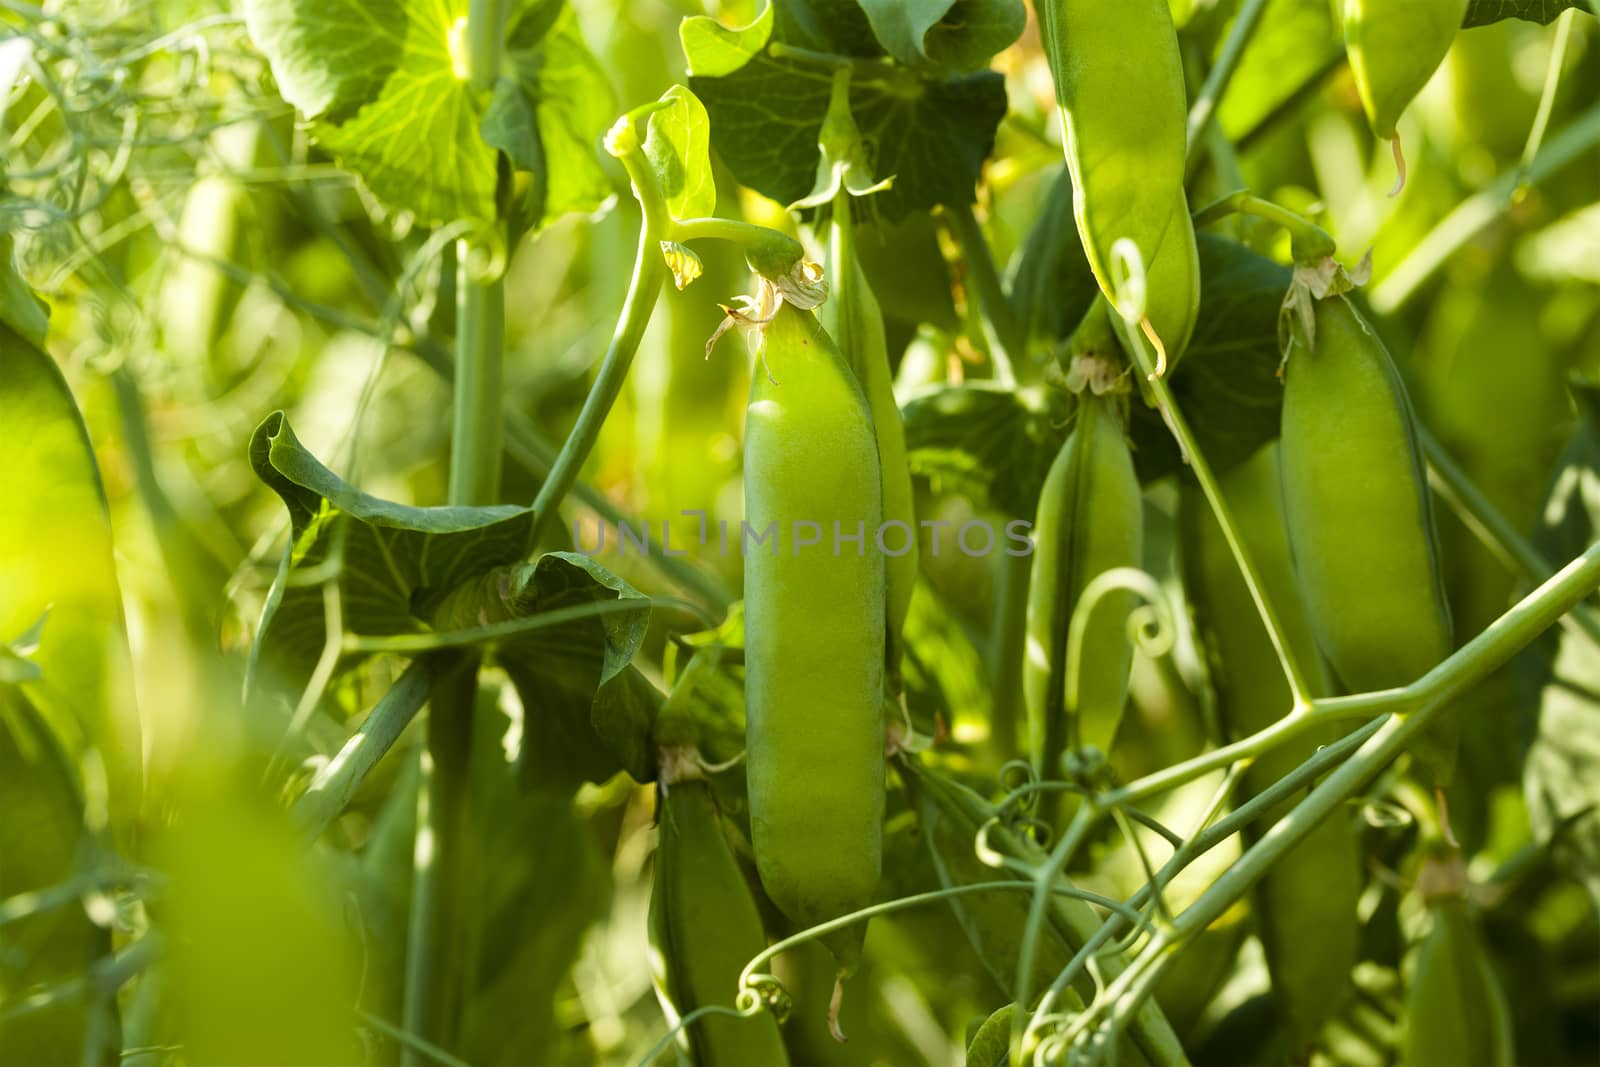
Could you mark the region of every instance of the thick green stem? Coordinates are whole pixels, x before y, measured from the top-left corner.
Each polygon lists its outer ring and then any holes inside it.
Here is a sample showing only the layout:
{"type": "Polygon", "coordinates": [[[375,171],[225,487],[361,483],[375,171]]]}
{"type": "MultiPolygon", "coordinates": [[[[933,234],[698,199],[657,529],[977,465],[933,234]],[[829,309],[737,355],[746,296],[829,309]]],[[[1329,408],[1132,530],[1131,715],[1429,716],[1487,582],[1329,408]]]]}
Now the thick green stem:
{"type": "Polygon", "coordinates": [[[1257,569],[1244,545],[1231,511],[1218,482],[1180,410],[1165,378],[1155,376],[1144,345],[1136,345],[1132,354],[1140,372],[1148,379],[1147,383],[1168,426],[1176,439],[1219,524],[1281,663],[1296,708],[1309,707],[1311,691],[1296,653],[1287,640],[1276,610],[1266,595],[1257,569]]]}
{"type": "Polygon", "coordinates": [[[480,90],[490,88],[498,76],[502,60],[506,22],[510,9],[509,0],[469,0],[468,17],[468,59],[471,81],[474,87],[480,90]]]}
{"type": "Polygon", "coordinates": [[[1201,227],[1234,214],[1243,214],[1258,217],[1278,225],[1290,234],[1293,259],[1300,263],[1309,263],[1334,255],[1337,250],[1336,242],[1328,233],[1295,212],[1243,190],[1227,195],[1203,208],[1194,215],[1194,225],[1201,227]]]}
{"type": "Polygon", "coordinates": [[[804,248],[798,240],[777,230],[743,221],[714,217],[704,217],[671,222],[665,238],[682,243],[705,239],[729,241],[740,246],[750,267],[763,275],[774,277],[784,274],[804,257],[804,248]]]}
{"type": "Polygon", "coordinates": [[[970,204],[946,206],[946,212],[962,250],[969,287],[976,298],[977,310],[985,333],[996,381],[1006,385],[1014,385],[1016,360],[1025,356],[1025,343],[1002,284],[991,250],[970,204]]]}
{"type": "Polygon", "coordinates": [[[556,515],[563,499],[572,488],[598,437],[607,416],[620,394],[664,282],[666,269],[656,235],[647,224],[641,231],[634,270],[622,312],[603,362],[574,426],[551,467],[534,500],[529,549],[533,550],[556,515]]]}
{"type": "Polygon", "coordinates": [[[471,278],[469,267],[471,251],[464,240],[458,247],[457,312],[458,330],[454,380],[454,413],[448,499],[451,505],[496,504],[499,492],[503,450],[503,349],[505,298],[503,279],[499,276],[487,281],[471,278]]]}

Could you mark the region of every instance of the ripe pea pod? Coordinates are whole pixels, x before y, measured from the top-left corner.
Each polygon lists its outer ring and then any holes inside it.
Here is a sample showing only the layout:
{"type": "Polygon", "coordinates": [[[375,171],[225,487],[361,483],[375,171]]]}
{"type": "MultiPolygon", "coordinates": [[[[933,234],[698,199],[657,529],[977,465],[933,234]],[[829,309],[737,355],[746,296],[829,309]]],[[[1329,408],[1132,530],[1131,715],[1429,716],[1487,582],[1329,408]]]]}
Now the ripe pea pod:
{"type": "Polygon", "coordinates": [[[1079,403],[1075,425],[1050,468],[1042,490],[1034,528],[1036,544],[1027,605],[1027,652],[1024,665],[1024,692],[1036,770],[1043,779],[1060,777],[1059,760],[1070,738],[1109,753],[1126,702],[1132,653],[1125,620],[1137,602],[1134,594],[1116,590],[1096,603],[1086,633],[1077,694],[1066,692],[1067,642],[1071,619],[1089,582],[1107,569],[1140,566],[1142,546],[1142,495],[1121,421],[1110,399],[1085,393],[1079,403]]]}
{"type": "Polygon", "coordinates": [[[829,299],[819,309],[820,323],[841,349],[865,395],[875,435],[883,483],[882,521],[898,525],[894,532],[885,531],[885,572],[887,591],[887,618],[891,669],[897,669],[898,647],[918,573],[917,529],[904,426],[893,389],[883,317],[877,301],[856,258],[854,248],[851,193],[842,187],[833,198],[827,250],[827,275],[833,288],[829,299]]]}
{"type": "MultiPolygon", "coordinates": [[[[1318,644],[1341,681],[1353,691],[1373,691],[1411,684],[1446,657],[1452,649],[1450,618],[1439,570],[1432,507],[1409,399],[1396,367],[1381,340],[1343,294],[1316,301],[1312,348],[1296,333],[1286,356],[1281,448],[1285,526],[1298,580],[1318,644]]],[[[1447,717],[1421,737],[1413,750],[1420,778],[1428,785],[1447,785],[1454,766],[1457,721],[1447,717]]]]}
{"type": "MultiPolygon", "coordinates": [[[[1363,886],[1356,830],[1346,818],[1330,817],[1275,865],[1252,890],[1252,907],[1272,983],[1272,995],[1287,1026],[1288,1056],[1298,1062],[1326,1022],[1339,1012],[1352,987],[1351,974],[1358,957],[1360,930],[1357,907],[1363,886]]],[[[1267,728],[1291,710],[1292,696],[1278,657],[1211,508],[1197,485],[1184,485],[1179,501],[1179,539],[1185,585],[1207,656],[1226,743],[1267,728]]],[[[1314,697],[1333,691],[1296,584],[1284,522],[1277,444],[1270,444],[1245,463],[1219,476],[1237,527],[1314,697]]],[[[1260,755],[1245,772],[1241,787],[1243,801],[1271,785],[1340,734],[1336,726],[1306,734],[1260,755]]],[[[1246,836],[1255,839],[1297,803],[1291,797],[1264,815],[1246,836]]]]}
{"type": "Polygon", "coordinates": [[[1346,0],[1344,30],[1352,73],[1374,133],[1380,138],[1394,140],[1398,119],[1441,65],[1466,15],[1469,0],[1346,0]]]}
{"type": "MultiPolygon", "coordinates": [[[[659,1001],[671,1025],[695,1009],[715,1004],[733,1008],[743,967],[767,946],[759,913],[725,837],[710,785],[701,777],[667,781],[664,764],[659,803],[660,841],[656,856],[649,920],[652,973],[659,1001]]],[[[714,1014],[696,1021],[678,1034],[678,1044],[691,1063],[702,1066],[760,1064],[784,1065],[788,1062],[775,1017],[768,1011],[743,1019],[714,1014]]]]}
{"type": "MultiPolygon", "coordinates": [[[[771,529],[767,545],[745,539],[747,759],[752,841],[762,883],[776,905],[796,923],[811,925],[869,905],[880,874],[884,801],[884,737],[883,700],[886,592],[883,559],[870,543],[882,516],[882,484],[873,429],[865,400],[841,354],[812,314],[784,303],[764,328],[764,348],[753,374],[745,437],[745,521],[757,536],[771,529]],[[837,541],[835,534],[864,537],[852,542],[837,541]]],[[[846,971],[852,969],[864,928],[857,924],[829,943],[846,971]]]]}
{"type": "Polygon", "coordinates": [[[1075,190],[1074,212],[1088,260],[1103,293],[1114,301],[1119,297],[1115,245],[1129,240],[1137,250],[1146,275],[1145,318],[1162,343],[1168,368],[1176,364],[1193,333],[1199,303],[1199,271],[1195,239],[1184,187],[1187,140],[1187,102],[1177,36],[1167,0],[1036,0],[1036,11],[1064,125],[1066,159],[1075,190]]]}
{"type": "MultiPolygon", "coordinates": [[[[1020,875],[986,865],[975,852],[981,830],[987,847],[1004,856],[1035,866],[1047,860],[1039,845],[994,819],[997,810],[976,793],[909,758],[901,762],[942,885],[947,887],[1006,880],[1020,875]]],[[[995,891],[950,898],[959,923],[1002,990],[1014,996],[1024,930],[1030,906],[1030,891],[995,891]]],[[[1041,996],[1078,950],[1099,930],[1103,920],[1088,902],[1059,894],[1050,901],[1036,951],[1036,964],[1030,983],[1034,996],[1041,996]]],[[[1124,1062],[1183,1062],[1180,1042],[1154,1000],[1147,1000],[1128,1025],[1124,1062]]],[[[1056,1008],[1071,1008],[1094,994],[1093,982],[1083,973],[1056,1008]]],[[[1099,956],[1100,976],[1109,983],[1127,966],[1120,955],[1099,956]]]]}
{"type": "Polygon", "coordinates": [[[1501,1067],[1515,1063],[1512,1023],[1506,997],[1486,951],[1476,919],[1467,900],[1459,892],[1429,901],[1431,927],[1415,949],[1406,997],[1400,1063],[1406,1067],[1449,1067],[1460,1064],[1481,1064],[1487,1067],[1501,1067]]]}

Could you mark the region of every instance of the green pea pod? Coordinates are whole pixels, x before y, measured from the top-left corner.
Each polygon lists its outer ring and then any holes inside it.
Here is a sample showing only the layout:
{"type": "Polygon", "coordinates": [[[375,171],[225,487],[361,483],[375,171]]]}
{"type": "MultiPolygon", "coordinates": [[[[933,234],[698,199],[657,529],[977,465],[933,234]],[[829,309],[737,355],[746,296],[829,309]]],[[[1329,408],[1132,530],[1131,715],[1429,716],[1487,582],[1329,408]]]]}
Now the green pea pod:
{"type": "MultiPolygon", "coordinates": [[[[1383,343],[1345,296],[1338,295],[1316,302],[1314,348],[1293,339],[1286,358],[1281,445],[1285,522],[1298,580],[1318,643],[1344,685],[1357,692],[1410,685],[1446,657],[1452,649],[1451,623],[1439,569],[1432,508],[1410,402],[1398,372],[1383,343]]],[[[1414,750],[1422,779],[1429,785],[1447,785],[1454,765],[1453,718],[1426,733],[1414,750]]]]}
{"type": "Polygon", "coordinates": [[[1167,0],[1035,0],[1038,19],[1064,125],[1066,159],[1075,190],[1075,215],[1089,262],[1102,291],[1114,301],[1118,295],[1115,246],[1126,239],[1137,248],[1147,279],[1145,318],[1161,340],[1169,366],[1175,364],[1191,336],[1198,311],[1199,274],[1193,229],[1184,189],[1187,105],[1180,50],[1167,0]]]}
{"type": "MultiPolygon", "coordinates": [[[[1329,818],[1279,861],[1253,889],[1252,907],[1272,983],[1272,994],[1286,1025],[1289,1056],[1298,1061],[1326,1022],[1339,1012],[1351,989],[1351,972],[1357,962],[1360,934],[1357,906],[1363,888],[1356,830],[1346,818],[1329,818]]],[[[1209,504],[1197,485],[1184,485],[1180,498],[1179,541],[1186,587],[1218,699],[1218,715],[1226,743],[1267,728],[1291,710],[1293,698],[1275,650],[1209,504]]],[[[1284,522],[1278,446],[1270,443],[1247,462],[1219,476],[1237,527],[1314,697],[1333,691],[1296,583],[1284,522]]],[[[1258,756],[1241,782],[1242,800],[1261,792],[1340,735],[1337,727],[1309,733],[1258,756]]],[[[1291,797],[1262,817],[1247,837],[1255,839],[1297,803],[1291,797]]]]}
{"type": "MultiPolygon", "coordinates": [[[[658,998],[672,1025],[690,1012],[714,1003],[733,1008],[743,967],[767,946],[759,913],[726,839],[709,784],[702,779],[684,779],[663,787],[660,796],[660,833],[649,919],[652,971],[658,998]]],[[[678,1035],[679,1048],[699,1067],[769,1064],[776,1066],[788,1063],[776,1020],[768,1011],[743,1019],[713,1014],[694,1022],[678,1035]]]]}
{"type": "Polygon", "coordinates": [[[1508,1003],[1484,946],[1477,922],[1465,898],[1452,896],[1430,902],[1431,927],[1415,949],[1406,997],[1400,1062],[1407,1067],[1451,1067],[1465,1063],[1498,1067],[1514,1063],[1513,1033],[1508,1003]]]}
{"type": "MultiPolygon", "coordinates": [[[[1047,857],[1039,846],[1002,823],[992,821],[997,811],[984,798],[913,760],[902,762],[941,884],[947,887],[1005,880],[1020,876],[986,865],[975,852],[981,830],[985,844],[1000,855],[1032,865],[1042,864],[1047,857]]],[[[1031,892],[998,890],[952,897],[950,903],[965,933],[1003,991],[1013,996],[1031,892]]],[[[1036,951],[1036,964],[1030,983],[1033,997],[1041,996],[1072,957],[1100,928],[1103,919],[1088,902],[1059,894],[1050,901],[1036,951]]],[[[1183,1062],[1180,1042],[1154,1000],[1145,1003],[1128,1025],[1129,1045],[1124,1062],[1183,1062]]],[[[1058,1008],[1078,1006],[1094,994],[1094,984],[1082,974],[1058,1008]]],[[[1098,957],[1101,978],[1111,982],[1127,965],[1121,956],[1113,954],[1098,957]]]]}
{"type": "Polygon", "coordinates": [[[1087,584],[1105,570],[1140,566],[1142,546],[1142,495],[1120,419],[1108,399],[1086,395],[1079,404],[1076,423],[1052,465],[1043,486],[1034,529],[1036,543],[1028,599],[1028,642],[1024,668],[1024,692],[1029,716],[1031,748],[1040,777],[1059,777],[1058,761],[1072,730],[1078,747],[1093,746],[1109,753],[1126,702],[1132,653],[1125,619],[1136,603],[1133,593],[1114,591],[1096,604],[1086,631],[1077,694],[1066,692],[1068,628],[1087,584]]]}
{"type": "Polygon", "coordinates": [[[831,296],[818,311],[823,327],[838,344],[864,392],[872,419],[883,481],[882,521],[904,527],[885,534],[885,572],[888,598],[887,613],[891,666],[895,661],[918,572],[917,529],[904,426],[894,393],[882,312],[854,253],[851,194],[843,189],[833,197],[832,220],[829,227],[826,271],[832,286],[831,296]]]}
{"type": "MultiPolygon", "coordinates": [[[[883,558],[871,543],[882,516],[882,487],[875,436],[865,399],[838,349],[811,313],[784,304],[764,329],[764,349],[753,374],[745,437],[745,581],[747,756],[752,842],[762,883],[775,904],[795,922],[812,925],[869,905],[880,874],[884,801],[884,723],[882,710],[886,589],[883,558]]],[[[831,945],[849,970],[863,928],[855,926],[853,938],[831,945]]]]}
{"type": "Polygon", "coordinates": [[[1398,119],[1441,65],[1466,15],[1469,0],[1346,0],[1344,30],[1352,73],[1374,133],[1383,139],[1395,139],[1398,119]]]}

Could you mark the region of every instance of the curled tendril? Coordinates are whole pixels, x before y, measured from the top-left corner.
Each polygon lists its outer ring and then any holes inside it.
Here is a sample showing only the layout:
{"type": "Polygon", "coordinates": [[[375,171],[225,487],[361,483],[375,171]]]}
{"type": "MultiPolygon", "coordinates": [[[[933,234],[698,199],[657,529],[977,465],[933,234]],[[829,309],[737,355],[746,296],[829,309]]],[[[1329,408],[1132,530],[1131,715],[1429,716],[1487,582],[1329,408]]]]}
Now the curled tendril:
{"type": "Polygon", "coordinates": [[[759,972],[745,975],[735,1000],[735,1007],[742,1016],[751,1017],[763,1011],[770,1011],[780,1025],[786,1021],[792,1009],[792,997],[780,981],[773,975],[759,972]]]}
{"type": "Polygon", "coordinates": [[[1383,798],[1372,798],[1363,803],[1360,809],[1362,818],[1367,825],[1377,829],[1403,828],[1415,823],[1415,816],[1401,804],[1383,798]]]}
{"type": "Polygon", "coordinates": [[[1128,639],[1135,649],[1153,658],[1169,652],[1176,640],[1176,627],[1170,605],[1159,584],[1147,573],[1137,568],[1121,567],[1103,572],[1090,581],[1079,598],[1070,622],[1067,653],[1067,691],[1070,709],[1080,708],[1083,655],[1089,621],[1102,600],[1117,592],[1134,593],[1146,602],[1129,610],[1128,639]]]}
{"type": "Polygon", "coordinates": [[[1000,786],[1007,791],[1007,798],[1001,804],[1002,811],[1009,803],[1011,794],[1019,793],[1038,780],[1030,761],[1015,759],[1007,762],[999,769],[998,778],[1000,786]]]}

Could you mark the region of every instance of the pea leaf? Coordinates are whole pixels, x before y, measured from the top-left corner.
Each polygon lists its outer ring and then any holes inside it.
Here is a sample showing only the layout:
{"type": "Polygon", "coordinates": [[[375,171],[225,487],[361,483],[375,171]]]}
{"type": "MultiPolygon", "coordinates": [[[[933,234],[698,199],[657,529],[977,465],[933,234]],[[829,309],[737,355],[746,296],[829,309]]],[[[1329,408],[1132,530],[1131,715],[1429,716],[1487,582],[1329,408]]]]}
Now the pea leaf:
{"type": "Polygon", "coordinates": [[[8,234],[0,234],[0,325],[8,327],[22,339],[37,348],[43,348],[48,324],[48,308],[33,292],[13,266],[13,238],[8,234]]]}
{"type": "Polygon", "coordinates": [[[0,450],[0,482],[8,494],[0,513],[0,642],[30,634],[27,679],[20,688],[74,758],[90,748],[97,751],[107,770],[111,811],[127,817],[138,811],[142,760],[139,722],[108,515],[98,467],[88,433],[68,385],[51,357],[8,324],[18,318],[30,334],[43,332],[32,295],[12,275],[9,253],[0,264],[10,299],[0,329],[0,424],[5,427],[6,447],[0,450]]]}
{"type": "Polygon", "coordinates": [[[670,102],[667,109],[651,113],[643,149],[660,182],[672,215],[677,218],[703,217],[715,214],[716,192],[710,158],[710,128],[705,106],[687,89],[676,85],[667,90],[662,99],[670,102]]]}
{"type": "MultiPolygon", "coordinates": [[[[794,203],[812,191],[819,168],[818,136],[829,105],[831,78],[812,64],[773,54],[772,42],[842,56],[877,57],[883,53],[860,6],[845,0],[815,0],[779,6],[769,45],[739,67],[715,76],[695,75],[689,84],[710,113],[714,149],[740,182],[781,203],[794,203]]],[[[945,77],[888,65],[853,80],[850,98],[852,115],[867,144],[874,175],[893,179],[894,185],[874,198],[877,209],[892,221],[939,204],[968,204],[1007,104],[1003,77],[991,71],[945,77]]],[[[712,60],[729,58],[725,49],[712,60]]]]}
{"type": "MultiPolygon", "coordinates": [[[[1277,374],[1281,359],[1277,330],[1278,313],[1292,276],[1288,269],[1232,240],[1202,233],[1197,240],[1202,279],[1200,312],[1190,348],[1171,379],[1171,388],[1208,461],[1219,471],[1230,469],[1279,434],[1283,388],[1277,374]]],[[[1155,410],[1136,401],[1130,427],[1140,478],[1147,482],[1182,469],[1183,460],[1169,430],[1155,410]]]]}
{"type": "Polygon", "coordinates": [[[1011,0],[859,0],[881,45],[896,61],[909,66],[935,68],[955,72],[968,72],[985,68],[993,56],[1018,39],[1027,19],[1022,3],[1011,0]]]}
{"type": "Polygon", "coordinates": [[[1545,25],[1551,22],[1569,8],[1592,13],[1587,0],[1470,0],[1463,26],[1468,28],[1486,25],[1506,19],[1513,18],[1545,25]]]}
{"type": "Polygon", "coordinates": [[[342,594],[344,627],[347,633],[375,636],[426,632],[436,612],[452,592],[497,568],[522,559],[530,526],[530,511],[515,506],[413,508],[369,496],[344,482],[300,445],[283,412],[274,412],[257,427],[250,444],[250,462],[258,477],[282,498],[291,520],[291,540],[252,648],[248,685],[264,677],[292,688],[304,685],[326,641],[322,585],[299,580],[301,574],[329,563],[337,552],[343,553],[338,580],[342,594]]]}
{"type": "Polygon", "coordinates": [[[410,213],[429,226],[459,219],[493,220],[496,216],[497,150],[534,175],[535,225],[569,211],[593,210],[612,192],[594,148],[612,112],[607,81],[584,45],[573,15],[556,0],[526,0],[515,8],[507,32],[507,68],[513,76],[480,93],[466,79],[463,35],[468,0],[380,0],[246,0],[245,15],[252,38],[266,55],[283,96],[312,120],[314,137],[345,167],[357,173],[376,197],[393,210],[410,213]]]}
{"type": "MultiPolygon", "coordinates": [[[[1170,385],[1208,460],[1219,470],[1230,469],[1278,434],[1281,406],[1277,314],[1290,280],[1289,270],[1231,240],[1203,234],[1198,239],[1202,278],[1201,307],[1194,338],[1170,385]]],[[[911,399],[903,409],[912,470],[933,480],[935,488],[955,492],[1020,517],[1032,516],[1047,469],[1066,434],[1067,399],[1059,390],[1021,389],[1013,391],[982,383],[936,389],[911,399]]],[[[1136,400],[1131,405],[1130,431],[1141,481],[1153,481],[1183,468],[1182,456],[1159,414],[1136,400]]]]}
{"type": "Polygon", "coordinates": [[[1064,164],[1058,171],[1041,210],[1029,230],[1009,286],[1010,300],[1015,316],[1031,342],[1052,343],[1067,336],[1088,311],[1099,291],[1082,246],[1074,214],[1074,194],[1070,176],[1064,164]]]}
{"type": "Polygon", "coordinates": [[[936,491],[959,494],[1020,517],[1032,517],[1041,485],[1065,435],[1066,395],[1060,391],[1029,388],[1013,390],[984,383],[938,388],[912,398],[903,409],[910,465],[915,475],[927,477],[936,491]]]}
{"type": "Polygon", "coordinates": [[[718,77],[733,73],[752,59],[765,48],[772,35],[774,6],[769,1],[754,22],[742,28],[726,28],[710,16],[686,17],[680,25],[680,43],[686,59],[689,74],[704,77],[718,77]]]}
{"type": "MultiPolygon", "coordinates": [[[[1583,883],[1600,908],[1600,695],[1594,691],[1593,679],[1600,675],[1600,653],[1589,639],[1555,627],[1518,658],[1518,678],[1526,698],[1517,702],[1524,745],[1523,785],[1535,839],[1551,847],[1567,872],[1583,883]]],[[[1535,541],[1547,558],[1561,563],[1584,552],[1600,532],[1600,388],[1574,385],[1581,421],[1558,467],[1535,541]]]]}
{"type": "MultiPolygon", "coordinates": [[[[541,740],[527,749],[539,756],[526,770],[530,780],[602,781],[624,768],[643,781],[654,776],[647,741],[660,698],[630,662],[644,639],[650,600],[584,555],[550,552],[531,564],[523,561],[532,512],[519,506],[412,508],[367,495],[342,480],[301,446],[281,411],[266,418],[251,440],[250,456],[257,475],[283,499],[291,518],[291,540],[252,649],[248,685],[268,682],[295,690],[305,684],[327,641],[323,585],[304,576],[337,561],[344,635],[378,636],[466,630],[609,601],[629,601],[628,610],[583,615],[517,636],[494,636],[495,657],[521,690],[528,710],[527,737],[541,740]]],[[[348,671],[362,657],[346,655],[339,667],[348,671]]]]}

